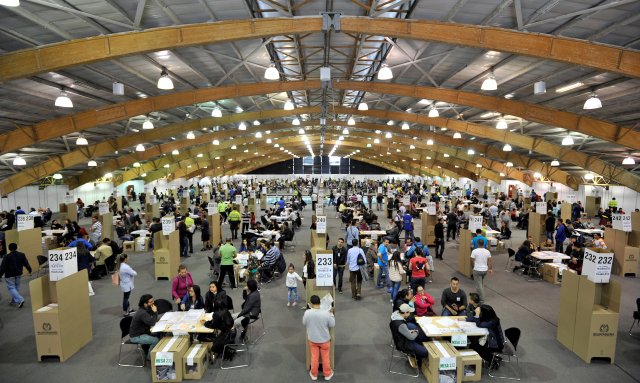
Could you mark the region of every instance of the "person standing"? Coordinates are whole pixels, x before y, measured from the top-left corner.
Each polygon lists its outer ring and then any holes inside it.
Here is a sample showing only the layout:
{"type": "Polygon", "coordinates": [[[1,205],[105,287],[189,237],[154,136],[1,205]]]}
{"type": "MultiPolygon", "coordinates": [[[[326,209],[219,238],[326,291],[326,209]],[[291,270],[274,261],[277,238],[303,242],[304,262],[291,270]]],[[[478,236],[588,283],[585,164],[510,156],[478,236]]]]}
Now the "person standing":
{"type": "Polygon", "coordinates": [[[478,247],[471,252],[471,257],[473,265],[473,276],[476,286],[477,292],[480,298],[480,304],[484,303],[484,279],[488,273],[493,274],[493,263],[490,251],[484,247],[485,244],[483,238],[478,241],[478,247]]]}
{"type": "Polygon", "coordinates": [[[388,264],[389,258],[388,253],[389,239],[385,237],[380,245],[379,245],[377,253],[377,263],[379,267],[379,270],[376,282],[376,288],[380,288],[384,287],[381,284],[382,275],[384,275],[385,281],[385,285],[389,291],[391,287],[390,282],[388,264]]]}
{"type": "Polygon", "coordinates": [[[204,251],[212,249],[211,239],[210,232],[210,226],[207,218],[203,213],[201,216],[201,238],[203,249],[202,247],[201,251],[204,251]]]}
{"type": "Polygon", "coordinates": [[[366,266],[366,258],[364,253],[358,245],[358,241],[354,239],[352,243],[352,247],[347,251],[347,263],[350,273],[350,279],[352,298],[355,300],[361,300],[361,287],[363,278],[361,270],[361,266],[366,266]]]}
{"type": "Polygon", "coordinates": [[[443,255],[445,247],[445,237],[443,219],[439,218],[437,223],[434,228],[435,242],[435,253],[436,259],[443,260],[443,255]]]}
{"type": "Polygon", "coordinates": [[[430,275],[430,271],[428,261],[424,256],[423,249],[418,248],[414,252],[415,256],[411,258],[409,263],[411,272],[411,277],[410,282],[411,288],[414,294],[418,286],[422,286],[424,289],[426,282],[426,277],[430,275]]]}
{"type": "Polygon", "coordinates": [[[354,226],[352,221],[347,222],[345,239],[346,241],[347,247],[350,248],[350,244],[352,244],[354,239],[355,241],[356,239],[356,243],[359,243],[359,233],[358,228],[354,226]]]}
{"type": "Polygon", "coordinates": [[[548,211],[547,213],[547,217],[545,221],[545,230],[546,238],[549,239],[553,240],[556,220],[552,213],[552,211],[548,211]]]}
{"type": "Polygon", "coordinates": [[[347,253],[347,249],[345,246],[345,242],[343,238],[338,238],[338,244],[333,247],[333,253],[334,273],[333,278],[334,284],[337,288],[339,293],[342,293],[343,281],[343,276],[346,265],[347,253]]]}
{"type": "Polygon", "coordinates": [[[465,314],[467,303],[467,298],[465,292],[459,287],[460,283],[458,277],[452,277],[450,281],[450,287],[443,290],[441,300],[441,304],[443,308],[441,316],[461,316],[465,314]]]}
{"type": "Polygon", "coordinates": [[[446,237],[448,242],[451,237],[455,242],[457,230],[458,220],[457,214],[455,213],[453,209],[447,214],[447,233],[446,237]]]}
{"type": "Polygon", "coordinates": [[[402,282],[403,277],[406,273],[403,267],[399,251],[395,251],[392,255],[388,268],[389,272],[389,279],[391,282],[390,303],[391,301],[392,305],[396,298],[402,282]]]}
{"type": "Polygon", "coordinates": [[[129,299],[131,292],[134,288],[134,279],[137,274],[128,264],[128,254],[121,254],[119,260],[119,266],[118,271],[120,282],[119,284],[122,292],[123,292],[123,302],[122,307],[124,316],[128,315],[133,310],[129,310],[130,305],[129,303],[129,299]]]}
{"type": "Polygon", "coordinates": [[[414,229],[413,218],[410,212],[410,211],[405,210],[405,211],[402,217],[403,219],[403,224],[405,232],[405,239],[406,241],[409,237],[412,241],[414,238],[414,229]]]}
{"type": "Polygon", "coordinates": [[[567,235],[567,232],[566,227],[563,222],[561,218],[557,218],[557,224],[555,236],[555,248],[556,252],[563,252],[563,244],[566,239],[567,235]]]}
{"type": "Polygon", "coordinates": [[[237,205],[234,204],[231,211],[228,216],[228,220],[230,227],[230,228],[232,235],[232,239],[238,239],[238,231],[241,221],[242,218],[240,213],[238,210],[237,205]]]}
{"type": "Polygon", "coordinates": [[[302,278],[295,272],[295,268],[293,264],[294,263],[290,263],[288,267],[288,272],[286,276],[286,286],[288,290],[288,300],[287,307],[292,306],[296,306],[298,298],[297,285],[297,281],[303,282],[302,278]]]}
{"type": "Polygon", "coordinates": [[[102,232],[102,224],[99,220],[98,216],[93,216],[92,219],[92,225],[90,229],[90,239],[93,245],[99,244],[101,238],[102,232]]]}
{"type": "Polygon", "coordinates": [[[32,269],[24,253],[17,251],[18,247],[16,243],[10,243],[8,247],[9,253],[5,255],[0,266],[0,278],[4,276],[8,291],[12,298],[10,303],[21,309],[24,305],[24,299],[19,292],[21,277],[23,273],[23,268],[27,269],[30,275],[32,273],[32,269]]]}
{"type": "Polygon", "coordinates": [[[234,264],[234,260],[237,255],[237,251],[232,242],[231,238],[226,238],[226,243],[219,249],[219,253],[221,257],[220,270],[220,275],[218,281],[219,285],[222,286],[224,282],[224,279],[227,274],[229,275],[230,284],[232,289],[235,289],[236,285],[235,279],[234,264]]]}
{"type": "Polygon", "coordinates": [[[249,229],[249,227],[251,219],[251,212],[249,212],[249,208],[250,207],[246,206],[244,207],[244,211],[242,214],[242,225],[241,234],[244,235],[245,231],[249,229]]]}
{"type": "Polygon", "coordinates": [[[333,314],[333,309],[330,311],[320,309],[320,298],[316,294],[310,297],[311,309],[305,311],[302,321],[306,328],[307,336],[311,357],[311,363],[309,375],[313,381],[317,380],[318,376],[319,360],[322,359],[323,373],[325,380],[329,380],[333,377],[334,373],[331,367],[330,354],[331,339],[330,328],[335,327],[335,318],[333,314]]]}
{"type": "Polygon", "coordinates": [[[191,275],[188,271],[186,265],[180,264],[178,268],[178,272],[177,276],[173,279],[172,284],[172,296],[176,304],[179,307],[184,297],[187,296],[189,290],[194,284],[193,279],[191,275]]]}

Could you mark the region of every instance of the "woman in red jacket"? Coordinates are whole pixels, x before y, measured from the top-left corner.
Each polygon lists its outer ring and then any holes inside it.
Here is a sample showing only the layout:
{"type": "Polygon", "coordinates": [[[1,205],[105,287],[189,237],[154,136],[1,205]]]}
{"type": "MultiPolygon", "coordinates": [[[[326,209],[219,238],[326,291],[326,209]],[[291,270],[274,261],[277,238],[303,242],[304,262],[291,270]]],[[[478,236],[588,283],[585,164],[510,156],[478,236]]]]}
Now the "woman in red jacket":
{"type": "Polygon", "coordinates": [[[191,275],[188,271],[186,266],[181,264],[178,269],[178,275],[174,279],[172,283],[172,296],[175,302],[179,309],[183,298],[188,294],[189,288],[194,285],[193,280],[191,275]]]}
{"type": "Polygon", "coordinates": [[[427,294],[422,286],[418,286],[416,290],[416,294],[414,297],[414,306],[416,310],[415,313],[416,316],[434,316],[435,314],[433,307],[435,303],[434,298],[427,294]]]}

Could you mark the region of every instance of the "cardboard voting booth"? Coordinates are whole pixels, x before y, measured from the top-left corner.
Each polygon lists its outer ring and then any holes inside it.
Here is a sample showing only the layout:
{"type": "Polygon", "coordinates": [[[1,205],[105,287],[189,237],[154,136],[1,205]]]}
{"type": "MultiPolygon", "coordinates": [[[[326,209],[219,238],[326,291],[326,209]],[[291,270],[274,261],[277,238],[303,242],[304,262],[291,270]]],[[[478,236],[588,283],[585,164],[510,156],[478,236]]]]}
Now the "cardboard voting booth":
{"type": "Polygon", "coordinates": [[[320,234],[319,232],[318,234],[316,230],[310,230],[310,248],[311,250],[318,249],[325,249],[326,247],[326,234],[320,234]]]}
{"type": "Polygon", "coordinates": [[[220,214],[216,212],[216,213],[211,215],[207,215],[207,219],[209,223],[209,227],[211,238],[212,244],[216,245],[222,241],[222,232],[220,218],[220,214]]]}
{"type": "Polygon", "coordinates": [[[471,277],[472,273],[471,248],[470,249],[472,237],[475,235],[471,231],[462,229],[464,230],[460,230],[459,244],[458,255],[458,271],[462,274],[469,278],[471,277]]]}
{"type": "Polygon", "coordinates": [[[434,215],[430,215],[426,212],[422,212],[420,218],[421,216],[421,224],[422,222],[421,231],[421,237],[422,243],[428,246],[431,245],[432,247],[435,243],[435,225],[437,222],[437,217],[434,215]]]}
{"type": "Polygon", "coordinates": [[[56,356],[63,362],[69,358],[92,340],[92,328],[91,309],[89,300],[88,281],[88,272],[84,271],[74,273],[54,282],[47,275],[33,280],[29,283],[38,360],[42,361],[43,357],[56,356]]]}
{"type": "MultiPolygon", "coordinates": [[[[32,229],[19,230],[10,230],[5,232],[5,239],[7,246],[11,243],[16,243],[18,246],[18,251],[25,253],[25,254],[33,272],[36,273],[39,269],[39,264],[36,256],[43,255],[41,228],[30,228],[32,229]]],[[[23,271],[24,275],[29,274],[26,269],[23,271]]]]}
{"type": "Polygon", "coordinates": [[[179,234],[177,230],[165,235],[161,232],[156,232],[154,235],[154,252],[153,250],[155,277],[157,279],[171,279],[175,274],[180,263],[180,253],[179,234]]]}
{"type": "Polygon", "coordinates": [[[534,212],[530,212],[529,215],[528,231],[528,235],[532,236],[533,241],[536,245],[542,243],[546,242],[545,222],[546,218],[546,214],[539,214],[534,212]]]}
{"type": "Polygon", "coordinates": [[[613,279],[608,283],[594,283],[585,276],[566,271],[563,275],[563,279],[557,333],[557,340],[587,363],[591,362],[592,358],[607,358],[613,365],[615,358],[615,352],[621,292],[621,285],[613,279]]]}
{"type": "Polygon", "coordinates": [[[110,212],[98,216],[100,217],[98,218],[102,225],[102,232],[100,240],[107,238],[113,239],[114,237],[113,233],[114,235],[113,214],[110,212]]]}
{"type": "Polygon", "coordinates": [[[160,216],[160,205],[157,203],[147,203],[146,206],[146,214],[145,218],[150,219],[154,218],[159,218],[160,216]]]}
{"type": "Polygon", "coordinates": [[[62,221],[66,219],[68,219],[73,222],[74,221],[78,221],[78,214],[77,205],[74,203],[62,203],[64,204],[59,204],[60,220],[62,221]]]}

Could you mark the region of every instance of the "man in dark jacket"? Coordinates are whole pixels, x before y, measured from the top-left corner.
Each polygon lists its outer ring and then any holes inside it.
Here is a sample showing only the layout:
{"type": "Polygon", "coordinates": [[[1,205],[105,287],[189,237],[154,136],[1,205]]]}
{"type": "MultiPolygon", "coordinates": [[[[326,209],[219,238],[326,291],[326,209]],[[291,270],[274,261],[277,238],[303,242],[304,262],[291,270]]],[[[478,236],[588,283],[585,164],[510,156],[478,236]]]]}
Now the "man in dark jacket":
{"type": "Polygon", "coordinates": [[[8,248],[10,252],[4,257],[0,266],[0,278],[4,275],[8,291],[12,298],[11,303],[17,305],[18,308],[22,308],[24,304],[24,298],[20,295],[19,290],[21,277],[23,272],[23,268],[26,268],[30,274],[32,269],[24,253],[17,251],[18,246],[14,243],[10,243],[8,248]]]}
{"type": "Polygon", "coordinates": [[[444,219],[440,218],[434,228],[435,241],[436,249],[436,259],[443,259],[443,255],[445,247],[444,228],[443,220],[444,219]]]}
{"type": "MultiPolygon", "coordinates": [[[[414,354],[418,360],[427,358],[428,354],[426,349],[423,345],[422,342],[426,341],[426,337],[417,328],[411,329],[406,320],[415,309],[407,304],[401,304],[398,311],[394,311],[391,316],[390,328],[396,349],[405,352],[414,354]]],[[[416,367],[416,361],[410,359],[412,367],[416,367]]]]}
{"type": "Polygon", "coordinates": [[[135,313],[131,322],[129,334],[131,342],[134,343],[148,345],[151,350],[159,341],[158,337],[151,335],[150,329],[155,325],[158,320],[157,308],[154,302],[153,296],[149,294],[144,294],[140,297],[139,304],[139,308],[135,313]]]}
{"type": "Polygon", "coordinates": [[[547,217],[545,221],[545,227],[546,237],[547,239],[551,239],[553,241],[556,220],[552,213],[552,211],[548,211],[547,213],[547,217]]]}
{"type": "Polygon", "coordinates": [[[333,278],[334,286],[337,286],[339,293],[342,293],[343,280],[343,276],[346,264],[347,253],[347,249],[344,242],[343,238],[338,238],[338,244],[333,247],[333,253],[334,273],[333,278]],[[338,280],[336,285],[336,276],[338,280]]]}
{"type": "Polygon", "coordinates": [[[257,319],[261,312],[261,298],[260,293],[258,290],[257,280],[251,279],[247,281],[247,285],[243,291],[243,295],[244,301],[241,307],[241,311],[239,313],[233,314],[234,322],[236,329],[238,329],[239,325],[242,325],[242,331],[237,331],[235,344],[239,343],[245,338],[248,325],[251,319],[257,319]]]}
{"type": "Polygon", "coordinates": [[[452,209],[447,215],[447,236],[446,234],[447,239],[445,240],[449,241],[450,237],[454,240],[456,239],[457,227],[458,222],[458,218],[456,214],[452,209]]]}

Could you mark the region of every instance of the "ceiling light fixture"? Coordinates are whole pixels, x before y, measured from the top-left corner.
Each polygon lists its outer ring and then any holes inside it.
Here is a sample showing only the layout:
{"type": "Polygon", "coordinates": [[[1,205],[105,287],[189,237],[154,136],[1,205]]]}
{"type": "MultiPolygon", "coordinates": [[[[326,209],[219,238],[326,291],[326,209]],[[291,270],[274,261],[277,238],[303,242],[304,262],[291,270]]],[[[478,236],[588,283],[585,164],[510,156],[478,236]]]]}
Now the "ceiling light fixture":
{"type": "Polygon", "coordinates": [[[239,130],[244,131],[247,129],[246,124],[243,122],[242,121],[239,125],[239,130]]]}
{"type": "Polygon", "coordinates": [[[97,162],[93,160],[89,160],[87,166],[90,167],[95,167],[97,166],[97,162]]]}
{"type": "Polygon", "coordinates": [[[435,142],[431,139],[428,139],[426,142],[427,145],[433,145],[434,143],[435,142]]]}
{"type": "Polygon", "coordinates": [[[381,141],[377,138],[375,139],[374,140],[374,144],[379,144],[380,142],[381,141]]]}
{"type": "Polygon", "coordinates": [[[253,125],[256,126],[260,126],[261,124],[259,120],[254,120],[253,125]]]}
{"type": "Polygon", "coordinates": [[[582,82],[577,82],[561,87],[558,88],[554,91],[557,93],[562,93],[575,89],[584,85],[582,82]]]}
{"type": "Polygon", "coordinates": [[[508,129],[508,124],[506,120],[502,115],[498,120],[496,124],[496,129],[500,130],[504,130],[508,129]]]}
{"type": "Polygon", "coordinates": [[[84,146],[88,145],[88,142],[86,138],[82,135],[81,135],[77,138],[76,143],[76,145],[80,146],[84,146]]]}
{"type": "Polygon", "coordinates": [[[262,138],[262,133],[260,132],[256,132],[255,135],[256,138],[262,138]]]}
{"type": "Polygon", "coordinates": [[[135,168],[138,168],[142,165],[138,162],[134,162],[132,166],[135,168]]]}
{"type": "Polygon", "coordinates": [[[170,90],[174,89],[174,85],[171,79],[168,75],[168,71],[167,73],[166,67],[162,67],[160,79],[159,77],[157,84],[157,88],[164,90],[170,90]]]}
{"type": "Polygon", "coordinates": [[[392,120],[389,120],[387,123],[388,126],[392,126],[396,123],[392,120]]]}
{"type": "Polygon", "coordinates": [[[349,117],[348,121],[347,122],[348,125],[353,126],[356,124],[355,119],[353,117],[349,117]]]}
{"type": "Polygon", "coordinates": [[[186,136],[187,139],[191,140],[195,139],[195,134],[191,131],[189,131],[186,136]]]}
{"type": "Polygon", "coordinates": [[[212,144],[217,146],[220,145],[220,141],[218,139],[214,139],[212,142],[212,144]]]}
{"type": "Polygon", "coordinates": [[[301,127],[298,131],[298,134],[303,135],[305,134],[305,130],[302,128],[301,127]]]}
{"type": "Polygon", "coordinates": [[[460,139],[462,138],[461,133],[457,132],[455,132],[453,136],[454,139],[460,139]]]}
{"type": "Polygon", "coordinates": [[[342,131],[342,134],[345,135],[349,135],[349,130],[346,128],[345,127],[342,131]]]}
{"type": "Polygon", "coordinates": [[[467,154],[470,155],[475,155],[475,150],[471,149],[468,149],[467,154]]]}
{"type": "Polygon", "coordinates": [[[389,139],[392,138],[392,134],[389,132],[388,131],[385,135],[385,138],[389,139]]]}
{"type": "Polygon", "coordinates": [[[512,167],[515,165],[511,162],[508,162],[504,165],[507,167],[512,167]]]}
{"type": "Polygon", "coordinates": [[[563,139],[561,144],[564,146],[569,146],[574,145],[574,141],[572,137],[569,135],[568,135],[564,138],[563,139]]]}
{"type": "Polygon", "coordinates": [[[18,155],[13,160],[13,165],[16,166],[22,166],[26,165],[26,163],[25,159],[18,155]]]}
{"type": "Polygon", "coordinates": [[[430,109],[428,115],[428,117],[432,118],[439,117],[439,113],[434,104],[430,109]]]}
{"type": "Polygon", "coordinates": [[[113,178],[113,174],[111,172],[107,172],[104,176],[104,178],[113,178]]]}
{"type": "Polygon", "coordinates": [[[634,159],[632,157],[628,156],[624,158],[622,162],[622,165],[635,165],[636,163],[634,159]]]}
{"type": "Polygon", "coordinates": [[[538,172],[535,172],[534,174],[534,178],[539,179],[543,176],[538,172]]]}
{"type": "Polygon", "coordinates": [[[593,180],[595,177],[595,175],[591,172],[584,174],[584,179],[587,180],[593,180]]]}
{"type": "Polygon", "coordinates": [[[212,111],[211,116],[217,118],[222,117],[222,112],[220,108],[219,107],[215,107],[212,111]]]}
{"type": "Polygon", "coordinates": [[[284,110],[292,110],[294,109],[294,105],[290,99],[287,99],[285,102],[284,106],[284,110]]]}
{"type": "Polygon", "coordinates": [[[264,76],[265,79],[270,80],[279,80],[280,76],[279,72],[275,66],[276,65],[272,63],[265,71],[264,76]]]}
{"type": "Polygon", "coordinates": [[[151,121],[149,117],[146,117],[145,121],[143,122],[142,129],[145,130],[149,130],[154,129],[154,125],[152,121],[151,121]]]}
{"type": "Polygon", "coordinates": [[[370,108],[368,108],[368,104],[364,102],[360,102],[357,109],[360,111],[366,111],[370,108]]]}
{"type": "Polygon", "coordinates": [[[66,91],[62,90],[59,95],[56,99],[55,102],[55,106],[60,107],[67,108],[71,108],[73,107],[73,103],[71,99],[69,97],[66,91]]]}
{"type": "Polygon", "coordinates": [[[174,149],[171,154],[174,155],[179,155],[179,151],[176,149],[174,149]]]}
{"type": "Polygon", "coordinates": [[[269,137],[266,141],[267,144],[271,144],[272,143],[272,139],[270,138],[269,137]]]}
{"type": "Polygon", "coordinates": [[[595,92],[592,92],[590,96],[585,102],[583,106],[584,111],[585,110],[589,110],[598,109],[602,107],[602,105],[601,100],[600,100],[595,92]]]}
{"type": "Polygon", "coordinates": [[[382,64],[382,65],[377,75],[377,79],[380,80],[390,80],[393,78],[393,74],[391,70],[388,66],[387,64],[382,64]]]}
{"type": "Polygon", "coordinates": [[[143,144],[138,144],[135,149],[137,152],[141,152],[145,151],[145,148],[143,144]]]}
{"type": "Polygon", "coordinates": [[[410,128],[409,124],[405,122],[404,122],[401,127],[401,130],[409,130],[410,128]]]}
{"type": "Polygon", "coordinates": [[[294,118],[293,122],[292,120],[292,125],[297,126],[301,125],[300,124],[300,122],[299,118],[294,118]]]}
{"type": "Polygon", "coordinates": [[[60,173],[56,173],[52,175],[52,178],[56,180],[59,180],[63,178],[63,177],[60,173]]]}
{"type": "Polygon", "coordinates": [[[483,82],[481,86],[481,90],[488,91],[493,91],[497,90],[497,82],[494,74],[492,70],[489,75],[483,82]]]}
{"type": "Polygon", "coordinates": [[[558,167],[560,164],[558,160],[552,160],[550,164],[551,167],[558,167]]]}
{"type": "Polygon", "coordinates": [[[512,149],[511,145],[507,143],[507,144],[504,145],[502,150],[506,152],[512,151],[512,149]]]}
{"type": "Polygon", "coordinates": [[[18,7],[20,4],[20,0],[0,0],[0,5],[6,6],[9,7],[18,7]]]}

